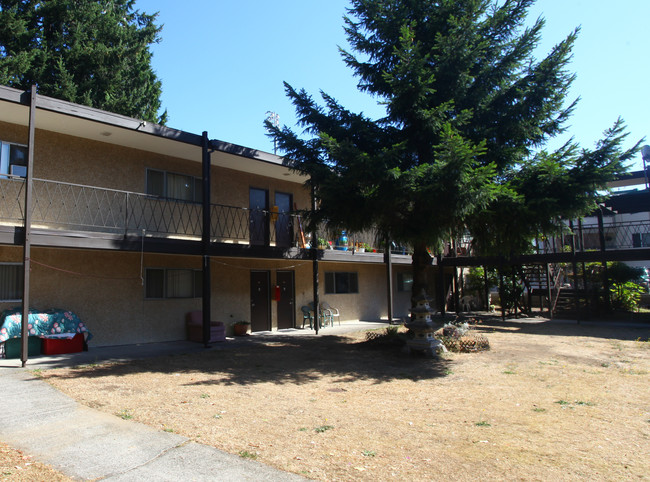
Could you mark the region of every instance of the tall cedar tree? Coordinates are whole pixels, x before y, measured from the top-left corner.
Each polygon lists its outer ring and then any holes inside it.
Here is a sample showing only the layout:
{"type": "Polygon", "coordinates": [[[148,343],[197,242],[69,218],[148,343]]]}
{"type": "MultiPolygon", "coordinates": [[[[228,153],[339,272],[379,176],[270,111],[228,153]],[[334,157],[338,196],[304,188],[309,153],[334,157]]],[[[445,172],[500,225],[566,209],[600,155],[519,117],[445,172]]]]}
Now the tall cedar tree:
{"type": "Polygon", "coordinates": [[[445,243],[462,233],[470,232],[482,254],[510,254],[523,251],[540,229],[557,228],[560,217],[578,215],[590,210],[606,182],[623,169],[622,163],[635,149],[623,152],[618,148],[625,136],[619,120],[594,150],[580,150],[572,142],[552,154],[540,150],[550,138],[562,132],[576,102],[565,104],[567,93],[574,76],[566,71],[577,30],[553,48],[546,57],[538,61],[533,56],[544,22],[541,18],[528,28],[524,27],[527,12],[534,0],[353,0],[344,21],[347,38],[355,54],[341,49],[342,58],[359,80],[358,89],[375,97],[386,109],[386,117],[376,120],[349,111],[323,92],[324,107],[317,104],[307,92],[284,85],[295,107],[303,134],[266,125],[284,153],[287,166],[307,172],[319,204],[310,221],[356,230],[375,226],[393,239],[413,246],[414,295],[427,286],[426,266],[431,263],[430,251],[439,253],[445,243]]]}
{"type": "Polygon", "coordinates": [[[35,84],[41,94],[153,122],[166,122],[166,112],[159,116],[161,84],[151,66],[152,54],[148,46],[159,41],[161,28],[155,24],[156,15],[147,15],[134,9],[135,0],[0,0],[0,84],[26,90],[35,84]]]}

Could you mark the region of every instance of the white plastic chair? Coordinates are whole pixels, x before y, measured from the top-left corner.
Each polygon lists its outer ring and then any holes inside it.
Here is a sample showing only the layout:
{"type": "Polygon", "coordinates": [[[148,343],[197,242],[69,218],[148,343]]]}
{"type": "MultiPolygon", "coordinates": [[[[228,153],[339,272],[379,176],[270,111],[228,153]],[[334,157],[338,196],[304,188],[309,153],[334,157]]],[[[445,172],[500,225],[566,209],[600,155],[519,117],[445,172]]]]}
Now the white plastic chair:
{"type": "Polygon", "coordinates": [[[340,324],[340,313],[338,309],[336,308],[332,308],[328,303],[323,301],[321,304],[322,308],[327,311],[331,321],[332,326],[334,326],[334,318],[337,318],[339,326],[340,324]]]}

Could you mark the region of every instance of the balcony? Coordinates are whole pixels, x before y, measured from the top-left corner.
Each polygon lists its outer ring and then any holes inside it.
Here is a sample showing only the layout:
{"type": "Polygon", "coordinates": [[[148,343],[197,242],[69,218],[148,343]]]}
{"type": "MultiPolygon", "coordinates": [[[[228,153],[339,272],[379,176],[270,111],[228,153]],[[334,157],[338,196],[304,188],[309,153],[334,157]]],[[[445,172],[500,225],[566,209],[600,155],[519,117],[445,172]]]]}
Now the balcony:
{"type": "MultiPolygon", "coordinates": [[[[650,247],[650,221],[623,221],[621,222],[604,222],[603,227],[603,236],[605,251],[624,250],[650,247]]],[[[599,226],[595,223],[585,224],[580,227],[574,224],[572,233],[540,241],[539,246],[541,253],[554,253],[571,252],[572,241],[576,253],[601,250],[601,239],[599,226]]]]}
{"type": "MultiPolygon", "coordinates": [[[[177,245],[184,243],[190,254],[199,254],[202,235],[202,204],[193,202],[160,198],[140,193],[38,179],[33,179],[33,187],[31,225],[33,232],[42,234],[51,240],[55,237],[95,240],[95,244],[110,240],[102,246],[125,249],[125,240],[130,239],[134,249],[137,240],[145,239],[151,245],[177,241],[177,245]]],[[[211,204],[211,218],[210,241],[213,246],[221,245],[221,252],[234,254],[239,247],[260,254],[265,250],[279,253],[293,249],[295,257],[311,236],[302,232],[300,216],[295,213],[281,213],[265,210],[253,210],[246,207],[211,204]]],[[[4,176],[0,178],[0,230],[6,234],[4,241],[24,225],[25,179],[20,177],[4,176]]],[[[360,250],[351,248],[349,251],[324,250],[323,258],[338,259],[342,256],[348,260],[360,250]]],[[[375,242],[375,233],[366,233],[349,238],[358,244],[375,242]]],[[[383,255],[374,253],[375,258],[380,259],[383,255]]],[[[19,244],[13,235],[13,242],[19,244]]]]}

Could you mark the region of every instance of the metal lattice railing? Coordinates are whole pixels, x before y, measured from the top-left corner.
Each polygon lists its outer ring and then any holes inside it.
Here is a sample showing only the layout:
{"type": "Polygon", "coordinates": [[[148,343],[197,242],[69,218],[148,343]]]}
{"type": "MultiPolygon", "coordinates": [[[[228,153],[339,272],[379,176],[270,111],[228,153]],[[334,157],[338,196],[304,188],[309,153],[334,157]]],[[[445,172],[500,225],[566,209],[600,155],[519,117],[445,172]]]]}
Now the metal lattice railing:
{"type": "MultiPolygon", "coordinates": [[[[33,179],[32,225],[37,228],[141,235],[143,231],[152,236],[201,238],[202,233],[202,204],[193,202],[155,197],[146,194],[38,179],[33,179]]],[[[310,233],[301,233],[298,215],[290,212],[282,213],[212,203],[210,237],[215,242],[268,245],[281,247],[302,246],[303,235],[309,244],[310,233]]],[[[604,224],[603,233],[606,250],[650,247],[650,221],[630,221],[604,224]]],[[[0,177],[0,224],[19,226],[24,224],[24,200],[25,178],[4,175],[0,177]]],[[[584,224],[580,234],[574,226],[575,246],[577,251],[600,249],[600,236],[598,224],[584,224]]],[[[349,247],[367,245],[383,250],[383,241],[376,231],[369,230],[361,233],[347,232],[349,247]]],[[[547,253],[567,251],[571,245],[571,234],[560,237],[544,239],[541,251],[547,253]]],[[[336,245],[337,234],[321,229],[319,235],[336,245]]],[[[407,253],[409,248],[393,246],[392,252],[407,253]]]]}
{"type": "Polygon", "coordinates": [[[7,176],[2,176],[0,179],[0,220],[3,224],[18,225],[22,225],[24,220],[24,181],[22,178],[7,176]]]}
{"type": "MultiPolygon", "coordinates": [[[[602,232],[606,250],[628,249],[650,247],[650,221],[625,221],[621,222],[604,223],[602,232]]],[[[572,237],[576,252],[601,250],[601,236],[598,224],[590,224],[583,224],[581,228],[574,226],[573,233],[547,238],[540,242],[541,253],[557,253],[571,251],[572,237]]]]}
{"type": "MultiPolygon", "coordinates": [[[[37,179],[33,179],[32,225],[37,228],[99,232],[117,234],[129,234],[157,236],[200,238],[202,234],[202,204],[193,202],[155,197],[146,194],[37,179]]],[[[296,216],[292,213],[276,213],[266,210],[253,210],[246,208],[215,204],[211,205],[211,241],[269,245],[287,247],[297,245],[296,216]]],[[[19,226],[24,224],[24,178],[5,176],[0,179],[0,223],[19,226]]]]}
{"type": "Polygon", "coordinates": [[[217,204],[211,204],[211,240],[218,242],[269,245],[281,247],[300,246],[298,216],[293,213],[278,213],[267,210],[254,209],[217,204]]]}
{"type": "MultiPolygon", "coordinates": [[[[606,249],[626,249],[644,247],[650,247],[650,221],[629,221],[609,224],[603,226],[606,249]]],[[[582,225],[582,238],[584,242],[582,247],[578,241],[577,246],[582,250],[599,249],[600,247],[598,224],[582,225]]]]}

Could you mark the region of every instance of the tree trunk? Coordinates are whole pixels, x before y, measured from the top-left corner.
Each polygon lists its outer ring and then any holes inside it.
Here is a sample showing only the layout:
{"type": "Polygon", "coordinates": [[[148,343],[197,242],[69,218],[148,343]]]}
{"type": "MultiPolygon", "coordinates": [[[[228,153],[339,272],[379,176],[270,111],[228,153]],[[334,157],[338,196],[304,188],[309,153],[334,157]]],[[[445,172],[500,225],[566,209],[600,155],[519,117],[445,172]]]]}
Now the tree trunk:
{"type": "Polygon", "coordinates": [[[426,244],[418,244],[414,246],[414,252],[412,257],[413,283],[412,287],[411,306],[415,308],[415,298],[421,294],[423,290],[427,293],[428,286],[427,271],[427,267],[432,264],[432,258],[427,249],[426,244]]]}

